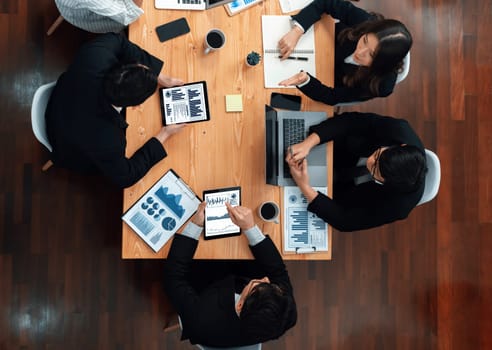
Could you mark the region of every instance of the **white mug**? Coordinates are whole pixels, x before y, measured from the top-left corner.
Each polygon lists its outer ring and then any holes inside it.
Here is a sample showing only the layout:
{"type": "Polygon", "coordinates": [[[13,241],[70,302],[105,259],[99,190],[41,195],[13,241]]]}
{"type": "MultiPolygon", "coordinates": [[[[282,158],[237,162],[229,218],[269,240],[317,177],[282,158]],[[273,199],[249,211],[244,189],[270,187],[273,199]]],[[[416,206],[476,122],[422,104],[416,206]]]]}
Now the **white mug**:
{"type": "Polygon", "coordinates": [[[203,53],[207,54],[211,51],[215,51],[221,48],[225,45],[226,39],[225,35],[221,30],[217,29],[212,29],[206,34],[204,44],[205,49],[203,53]]]}
{"type": "Polygon", "coordinates": [[[269,222],[279,223],[278,218],[280,211],[279,206],[274,202],[270,201],[266,201],[261,204],[258,208],[258,216],[263,220],[269,222]]]}

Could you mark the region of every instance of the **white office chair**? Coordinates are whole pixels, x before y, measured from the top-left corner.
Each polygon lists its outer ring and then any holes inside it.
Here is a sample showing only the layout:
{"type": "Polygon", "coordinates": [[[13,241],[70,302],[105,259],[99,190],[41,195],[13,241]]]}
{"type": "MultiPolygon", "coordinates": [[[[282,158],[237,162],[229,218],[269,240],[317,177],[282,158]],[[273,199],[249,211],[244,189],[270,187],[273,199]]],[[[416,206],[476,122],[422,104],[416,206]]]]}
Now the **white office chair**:
{"type": "MultiPolygon", "coordinates": [[[[396,84],[397,84],[403,81],[408,75],[410,68],[410,53],[409,51],[405,57],[404,56],[403,63],[402,72],[401,72],[397,75],[396,84]]],[[[341,107],[345,107],[355,105],[366,101],[353,101],[349,102],[344,102],[334,105],[336,111],[335,114],[339,114],[340,113],[340,109],[341,107]]]]}
{"type": "MultiPolygon", "coordinates": [[[[41,86],[37,89],[34,95],[31,110],[31,120],[33,132],[37,140],[41,143],[47,148],[50,153],[52,152],[52,147],[48,139],[46,129],[45,113],[48,102],[56,82],[52,82],[41,86]]],[[[45,171],[53,165],[52,161],[50,160],[43,165],[42,170],[45,171]]]]}
{"type": "MultiPolygon", "coordinates": [[[[262,345],[263,344],[260,343],[256,344],[245,346],[221,348],[211,347],[206,346],[198,344],[196,344],[196,347],[201,350],[260,350],[262,349],[262,345]]],[[[177,329],[179,327],[182,331],[183,327],[182,324],[181,319],[178,314],[178,322],[176,325],[167,327],[163,330],[166,332],[172,331],[177,329]]]]}
{"type": "Polygon", "coordinates": [[[417,205],[420,205],[430,201],[437,195],[439,189],[441,174],[440,162],[439,159],[435,153],[427,149],[425,149],[427,165],[428,170],[425,179],[425,188],[422,197],[417,205]]]}

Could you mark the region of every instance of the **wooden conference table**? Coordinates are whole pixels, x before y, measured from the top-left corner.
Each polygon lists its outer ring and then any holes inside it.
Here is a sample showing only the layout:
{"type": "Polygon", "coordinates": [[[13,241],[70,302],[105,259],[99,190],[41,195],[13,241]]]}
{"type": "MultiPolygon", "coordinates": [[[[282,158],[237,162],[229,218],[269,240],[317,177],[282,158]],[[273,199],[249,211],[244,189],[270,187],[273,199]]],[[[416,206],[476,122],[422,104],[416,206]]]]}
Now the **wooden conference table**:
{"type": "MultiPolygon", "coordinates": [[[[125,211],[170,168],[176,171],[201,198],[203,190],[235,186],[242,186],[242,205],[255,210],[255,221],[263,232],[271,237],[285,260],[331,260],[332,231],[329,227],[329,251],[307,254],[295,254],[283,252],[281,224],[262,222],[256,215],[256,211],[260,203],[269,200],[281,203],[282,192],[280,187],[267,185],[265,181],[265,128],[264,105],[269,102],[272,91],[302,95],[297,89],[264,89],[263,64],[253,67],[245,66],[245,57],[251,50],[262,53],[261,15],[282,14],[277,0],[267,0],[231,17],[222,6],[204,11],[155,10],[153,0],[142,2],[145,14],[130,26],[129,34],[130,40],[165,62],[164,73],[190,82],[203,80],[207,81],[211,114],[211,121],[192,124],[166,142],[167,157],[152,168],[142,180],[124,191],[123,211],[125,211]],[[154,27],[185,16],[191,29],[190,33],[162,43],[157,38],[154,27]],[[203,45],[205,35],[211,28],[219,28],[226,34],[226,45],[219,50],[205,55],[203,45]],[[225,98],[226,94],[242,94],[244,112],[234,113],[225,113],[225,98]]],[[[162,128],[159,97],[156,93],[143,104],[127,110],[127,155],[131,155],[162,128]]],[[[333,21],[327,17],[315,24],[317,77],[326,84],[333,85],[333,21]]],[[[246,237],[242,236],[200,242],[194,258],[200,259],[252,259],[246,237]]],[[[157,254],[123,222],[122,235],[122,258],[164,258],[168,255],[171,239],[157,254]]],[[[325,111],[328,116],[332,116],[332,107],[311,100],[304,95],[302,101],[302,111],[325,111]]],[[[328,147],[329,167],[328,179],[332,179],[331,142],[328,147]]],[[[330,180],[327,193],[333,193],[330,180]]]]}

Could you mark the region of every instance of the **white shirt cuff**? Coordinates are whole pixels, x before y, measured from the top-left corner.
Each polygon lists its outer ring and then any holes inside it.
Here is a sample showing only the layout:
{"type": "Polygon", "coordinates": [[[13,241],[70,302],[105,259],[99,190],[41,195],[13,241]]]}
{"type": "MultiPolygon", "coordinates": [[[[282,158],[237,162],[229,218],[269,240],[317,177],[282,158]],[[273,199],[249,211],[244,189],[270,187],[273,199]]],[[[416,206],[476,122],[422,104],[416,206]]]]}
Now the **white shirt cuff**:
{"type": "Polygon", "coordinates": [[[189,221],[187,225],[185,227],[182,232],[182,236],[183,235],[196,240],[199,240],[200,235],[203,229],[203,227],[201,227],[195,224],[191,221],[189,221]]]}
{"type": "Polygon", "coordinates": [[[310,77],[308,74],[308,79],[304,82],[296,86],[298,87],[299,87],[299,88],[304,86],[308,84],[310,81],[310,77]]]}
{"type": "Polygon", "coordinates": [[[264,240],[266,236],[260,230],[257,225],[256,225],[251,228],[245,231],[245,234],[248,240],[250,246],[254,246],[264,240]]]}
{"type": "Polygon", "coordinates": [[[305,29],[300,25],[300,23],[293,19],[291,19],[291,24],[292,26],[296,26],[300,28],[301,29],[303,33],[305,33],[305,29]]]}

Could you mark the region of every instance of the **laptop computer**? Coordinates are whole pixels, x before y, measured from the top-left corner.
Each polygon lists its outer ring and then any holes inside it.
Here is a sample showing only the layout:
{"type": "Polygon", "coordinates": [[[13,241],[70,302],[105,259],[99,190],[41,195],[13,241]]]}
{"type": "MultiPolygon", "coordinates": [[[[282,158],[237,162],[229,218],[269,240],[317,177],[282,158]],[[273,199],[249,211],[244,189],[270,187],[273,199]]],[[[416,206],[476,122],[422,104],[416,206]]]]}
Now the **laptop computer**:
{"type": "Polygon", "coordinates": [[[155,9],[166,9],[189,10],[204,10],[212,8],[218,6],[226,4],[234,0],[155,0],[155,9]]]}
{"type": "MultiPolygon", "coordinates": [[[[279,186],[296,186],[296,185],[290,174],[290,170],[285,160],[286,151],[289,146],[300,142],[306,138],[310,126],[318,124],[327,118],[326,112],[313,112],[282,110],[276,110],[266,104],[265,109],[266,131],[266,183],[279,186]]],[[[307,158],[308,164],[308,170],[311,186],[327,187],[327,149],[326,144],[316,146],[312,149],[307,158]]]]}

